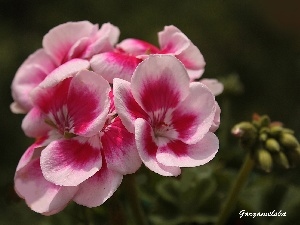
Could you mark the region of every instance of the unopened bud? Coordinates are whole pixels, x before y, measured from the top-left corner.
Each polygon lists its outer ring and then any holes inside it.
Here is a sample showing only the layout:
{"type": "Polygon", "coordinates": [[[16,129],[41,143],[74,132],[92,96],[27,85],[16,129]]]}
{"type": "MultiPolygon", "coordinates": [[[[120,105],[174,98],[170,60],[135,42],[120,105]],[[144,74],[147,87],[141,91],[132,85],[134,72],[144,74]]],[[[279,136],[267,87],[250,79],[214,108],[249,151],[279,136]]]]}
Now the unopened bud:
{"type": "Polygon", "coordinates": [[[295,148],[299,147],[299,143],[297,139],[296,140],[295,136],[289,133],[282,133],[279,140],[281,145],[287,148],[288,149],[297,149],[295,148]]]}
{"type": "Polygon", "coordinates": [[[287,156],[281,151],[276,154],[274,154],[274,158],[273,156],[275,162],[283,167],[287,169],[291,167],[290,166],[287,156]]]}
{"type": "Polygon", "coordinates": [[[279,152],[280,150],[280,146],[278,142],[273,138],[270,138],[266,140],[265,144],[265,148],[271,152],[279,152]]]}
{"type": "Polygon", "coordinates": [[[272,161],[272,157],[271,155],[267,150],[263,149],[259,149],[257,152],[257,159],[258,163],[261,168],[262,169],[267,172],[270,172],[272,167],[273,162],[272,161]]]}
{"type": "Polygon", "coordinates": [[[232,132],[233,135],[240,138],[242,146],[246,148],[249,148],[253,146],[256,141],[257,137],[257,129],[249,122],[241,122],[233,127],[231,132],[232,132]]]}
{"type": "Polygon", "coordinates": [[[276,136],[276,137],[280,135],[283,129],[282,126],[273,126],[271,127],[270,128],[270,135],[275,136],[276,136]]]}
{"type": "Polygon", "coordinates": [[[264,115],[263,116],[262,115],[260,119],[261,127],[268,127],[270,125],[271,121],[269,117],[270,116],[264,115]]]}
{"type": "Polygon", "coordinates": [[[261,142],[265,142],[268,138],[268,137],[267,133],[262,133],[259,135],[259,139],[261,142]]]}
{"type": "Polygon", "coordinates": [[[263,115],[261,116],[257,114],[254,114],[253,117],[252,123],[258,128],[267,127],[269,126],[271,122],[269,117],[267,115],[263,115]]]}
{"type": "Polygon", "coordinates": [[[232,130],[231,131],[234,136],[239,137],[250,137],[255,136],[257,131],[255,127],[249,122],[242,122],[237,124],[232,128],[232,130]]]}
{"type": "Polygon", "coordinates": [[[282,132],[292,134],[293,136],[294,132],[294,131],[290,129],[286,128],[283,128],[282,132]]]}

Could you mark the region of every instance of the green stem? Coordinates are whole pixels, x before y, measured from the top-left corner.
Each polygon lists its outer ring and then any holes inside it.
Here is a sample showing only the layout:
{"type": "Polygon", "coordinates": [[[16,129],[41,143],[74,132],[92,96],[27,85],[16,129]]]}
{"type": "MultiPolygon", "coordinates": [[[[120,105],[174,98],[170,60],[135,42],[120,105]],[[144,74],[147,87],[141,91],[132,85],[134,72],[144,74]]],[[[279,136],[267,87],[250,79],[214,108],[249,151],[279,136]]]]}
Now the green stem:
{"type": "Polygon", "coordinates": [[[219,215],[216,225],[223,225],[225,224],[237,201],[239,194],[239,193],[244,186],[245,183],[249,174],[252,170],[254,166],[254,161],[249,152],[247,155],[243,164],[235,181],[233,184],[228,196],[219,215]]]}
{"type": "Polygon", "coordinates": [[[136,221],[136,224],[141,225],[147,225],[147,222],[139,200],[138,196],[138,192],[135,179],[134,174],[130,175],[126,175],[126,178],[124,184],[125,184],[126,192],[127,193],[125,193],[129,201],[130,206],[134,217],[136,221]]]}

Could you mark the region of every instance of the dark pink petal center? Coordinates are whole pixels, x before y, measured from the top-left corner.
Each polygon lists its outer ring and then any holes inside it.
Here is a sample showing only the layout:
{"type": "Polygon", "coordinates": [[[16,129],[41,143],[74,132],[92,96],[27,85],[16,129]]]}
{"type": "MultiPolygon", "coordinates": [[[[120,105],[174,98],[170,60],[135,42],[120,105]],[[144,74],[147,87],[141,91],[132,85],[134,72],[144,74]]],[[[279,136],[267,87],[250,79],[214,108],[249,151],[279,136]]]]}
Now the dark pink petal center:
{"type": "Polygon", "coordinates": [[[181,139],[183,139],[187,138],[194,133],[197,128],[198,123],[196,121],[199,119],[197,115],[193,114],[185,113],[183,111],[181,115],[179,111],[179,110],[174,112],[172,120],[172,123],[175,130],[178,131],[180,140],[181,139]]]}
{"type": "Polygon", "coordinates": [[[143,91],[141,94],[142,103],[144,107],[144,109],[148,112],[154,112],[163,109],[175,108],[179,102],[180,100],[180,93],[176,90],[174,90],[174,85],[170,84],[170,80],[172,80],[172,72],[171,74],[167,67],[164,72],[163,70],[163,75],[158,79],[153,81],[153,80],[147,82],[147,80],[143,85],[143,91]]]}

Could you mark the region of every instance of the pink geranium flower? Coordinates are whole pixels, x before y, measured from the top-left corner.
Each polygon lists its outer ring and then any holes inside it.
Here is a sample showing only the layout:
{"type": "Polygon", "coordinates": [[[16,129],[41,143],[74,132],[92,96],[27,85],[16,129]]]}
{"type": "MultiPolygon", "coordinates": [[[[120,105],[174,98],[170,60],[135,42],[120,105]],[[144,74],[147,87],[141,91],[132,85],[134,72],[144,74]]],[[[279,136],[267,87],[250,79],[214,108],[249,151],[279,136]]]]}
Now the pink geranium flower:
{"type": "Polygon", "coordinates": [[[158,38],[160,47],[159,48],[147,42],[132,38],[123,40],[122,42],[117,45],[115,51],[102,53],[93,57],[91,61],[91,66],[93,70],[102,75],[112,84],[113,78],[119,78],[130,81],[132,74],[136,67],[141,61],[149,56],[149,54],[168,54],[176,56],[185,66],[189,74],[190,80],[194,80],[200,77],[204,73],[205,62],[203,56],[199,50],[179,29],[174,26],[166,26],[163,31],[158,33],[158,38]]]}
{"type": "Polygon", "coordinates": [[[98,206],[111,196],[121,183],[123,175],[135,172],[140,167],[141,162],[136,149],[134,135],[128,132],[121,122],[115,111],[111,89],[107,81],[99,75],[91,71],[85,70],[70,74],[65,72],[72,67],[72,62],[68,62],[52,73],[32,91],[31,96],[35,105],[25,117],[23,123],[23,130],[29,135],[36,137],[42,137],[25,152],[17,168],[15,179],[15,186],[17,193],[26,200],[27,204],[35,211],[45,214],[53,214],[63,209],[70,200],[74,200],[76,203],[90,207],[98,206]]]}
{"type": "Polygon", "coordinates": [[[11,105],[12,112],[17,113],[27,113],[32,107],[32,102],[29,96],[32,89],[45,79],[46,76],[56,68],[65,63],[73,59],[90,59],[93,55],[112,50],[114,45],[117,41],[119,36],[119,29],[109,23],[103,24],[101,28],[99,29],[97,24],[95,25],[87,21],[82,21],[80,22],[69,22],[53,28],[43,37],[43,48],[38,50],[28,57],[20,67],[17,72],[12,83],[12,94],[14,101],[11,105]]]}
{"type": "Polygon", "coordinates": [[[159,174],[166,176],[178,176],[181,172],[180,167],[192,167],[204,164],[211,160],[215,155],[218,149],[218,139],[210,130],[216,130],[220,111],[212,93],[206,86],[198,82],[194,82],[190,83],[190,78],[185,68],[181,62],[173,56],[167,55],[151,55],[139,65],[132,76],[131,82],[116,78],[113,81],[116,109],[124,125],[130,132],[135,133],[135,138],[138,151],[143,163],[150,169],[159,174]]]}

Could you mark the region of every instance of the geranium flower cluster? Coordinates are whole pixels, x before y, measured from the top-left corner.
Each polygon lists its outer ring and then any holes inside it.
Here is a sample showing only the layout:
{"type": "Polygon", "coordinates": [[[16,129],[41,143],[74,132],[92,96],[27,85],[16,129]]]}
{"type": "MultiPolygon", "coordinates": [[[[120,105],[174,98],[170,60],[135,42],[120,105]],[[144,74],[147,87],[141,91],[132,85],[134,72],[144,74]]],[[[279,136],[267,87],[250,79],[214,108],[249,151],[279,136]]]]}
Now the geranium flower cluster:
{"type": "Polygon", "coordinates": [[[89,207],[99,206],[111,196],[119,186],[124,175],[134,173],[139,169],[142,163],[151,170],[163,176],[178,176],[181,172],[181,167],[193,167],[202,165],[214,158],[219,146],[218,139],[213,132],[218,128],[220,121],[220,109],[214,96],[222,92],[222,85],[216,80],[205,79],[199,82],[193,82],[203,74],[205,63],[203,57],[197,47],[175,26],[167,26],[158,35],[159,47],[138,39],[126,39],[117,44],[120,32],[118,28],[109,23],[103,24],[101,28],[87,21],[65,23],[52,29],[44,36],[42,47],[27,58],[18,70],[12,83],[12,94],[14,101],[11,105],[11,110],[15,113],[26,113],[21,126],[27,136],[34,138],[35,142],[25,151],[18,164],[15,176],[15,189],[19,196],[23,198],[31,209],[42,214],[49,215],[59,212],[71,201],[89,207]]]}

